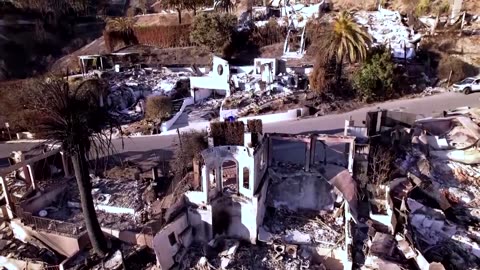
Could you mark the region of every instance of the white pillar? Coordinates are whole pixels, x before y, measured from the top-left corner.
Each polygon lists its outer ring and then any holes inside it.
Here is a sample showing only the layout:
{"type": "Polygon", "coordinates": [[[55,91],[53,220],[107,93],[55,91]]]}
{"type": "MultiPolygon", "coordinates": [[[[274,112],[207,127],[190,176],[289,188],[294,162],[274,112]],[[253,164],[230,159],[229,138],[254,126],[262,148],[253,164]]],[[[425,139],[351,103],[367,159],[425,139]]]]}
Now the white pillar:
{"type": "Polygon", "coordinates": [[[72,175],[69,164],[69,156],[64,152],[60,152],[61,157],[62,161],[62,164],[64,172],[65,177],[69,177],[72,176],[72,175]]]}
{"type": "Polygon", "coordinates": [[[13,212],[14,204],[11,202],[8,187],[4,176],[0,176],[0,183],[2,187],[5,194],[5,201],[6,203],[7,215],[9,219],[13,219],[14,217],[13,212]]]}
{"type": "Polygon", "coordinates": [[[206,166],[203,166],[201,170],[202,170],[202,186],[203,200],[207,205],[209,202],[208,197],[209,199],[210,181],[210,175],[209,171],[206,166]]]}
{"type": "Polygon", "coordinates": [[[353,141],[349,143],[348,161],[348,169],[351,175],[353,175],[354,164],[355,150],[355,142],[353,141]]]}
{"type": "Polygon", "coordinates": [[[305,171],[308,172],[310,171],[311,152],[311,138],[310,141],[306,143],[305,152],[305,171]]]}

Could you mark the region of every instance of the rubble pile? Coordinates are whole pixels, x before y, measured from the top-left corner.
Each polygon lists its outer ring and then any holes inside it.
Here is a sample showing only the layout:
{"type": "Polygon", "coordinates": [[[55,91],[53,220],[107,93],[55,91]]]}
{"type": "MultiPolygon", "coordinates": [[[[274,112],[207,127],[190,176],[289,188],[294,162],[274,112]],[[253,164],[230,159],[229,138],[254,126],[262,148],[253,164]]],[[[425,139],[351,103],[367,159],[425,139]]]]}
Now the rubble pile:
{"type": "MultiPolygon", "coordinates": [[[[107,80],[109,91],[107,95],[106,102],[112,110],[112,114],[123,120],[125,124],[140,120],[143,116],[145,99],[151,95],[160,95],[169,96],[176,99],[179,94],[183,97],[184,94],[189,92],[188,78],[194,74],[187,69],[177,72],[175,72],[165,67],[160,69],[150,68],[142,68],[136,67],[120,72],[108,72],[101,75],[107,80]]],[[[136,133],[131,131],[128,133],[136,133]]]]}
{"type": "Polygon", "coordinates": [[[412,43],[420,39],[421,35],[412,33],[407,26],[403,24],[401,16],[399,12],[380,8],[378,11],[357,11],[354,16],[357,23],[365,27],[370,35],[373,37],[373,45],[377,46],[380,45],[384,45],[391,48],[394,57],[401,58],[405,58],[405,52],[408,59],[415,57],[415,51],[412,43]]]}
{"type": "MultiPolygon", "coordinates": [[[[295,27],[300,28],[305,27],[306,23],[309,19],[314,19],[318,17],[319,15],[320,6],[323,4],[321,3],[310,5],[302,4],[300,3],[291,5],[287,5],[287,7],[282,7],[284,1],[273,1],[270,8],[276,9],[277,8],[281,10],[280,13],[287,16],[289,20],[283,19],[287,17],[280,16],[277,20],[278,25],[285,25],[288,23],[295,27]]],[[[256,6],[256,13],[259,14],[254,17],[257,19],[254,24],[259,27],[265,26],[268,22],[268,16],[264,15],[267,12],[256,6]]]]}
{"type": "MultiPolygon", "coordinates": [[[[15,238],[14,233],[6,222],[0,222],[0,265],[4,266],[9,265],[8,262],[9,259],[23,260],[29,262],[37,263],[46,267],[49,265],[58,265],[65,258],[62,256],[57,254],[46,248],[38,241],[38,246],[29,243],[25,243],[15,238]]],[[[11,265],[15,263],[10,262],[11,265]]]]}
{"type": "Polygon", "coordinates": [[[216,238],[207,245],[201,246],[195,243],[185,251],[178,269],[204,270],[223,269],[255,269],[288,270],[311,269],[325,270],[326,268],[320,263],[312,260],[312,251],[308,248],[303,248],[297,245],[285,244],[280,243],[276,244],[266,245],[261,243],[254,245],[243,242],[241,243],[237,240],[221,238],[216,238]]]}
{"type": "Polygon", "coordinates": [[[266,233],[272,234],[269,241],[273,241],[277,238],[283,242],[289,243],[313,245],[319,247],[331,248],[342,244],[344,227],[343,216],[335,218],[333,214],[322,211],[319,213],[300,213],[282,209],[276,209],[269,212],[266,217],[263,227],[266,233]]]}
{"type": "Polygon", "coordinates": [[[374,222],[370,228],[374,233],[369,233],[368,248],[364,269],[375,269],[381,265],[393,264],[395,269],[405,268],[430,269],[435,266],[439,269],[478,269],[480,265],[480,202],[480,151],[479,147],[480,135],[480,115],[478,109],[461,108],[443,112],[441,116],[422,119],[417,119],[409,128],[395,126],[382,135],[386,139],[394,139],[398,130],[406,130],[405,139],[410,142],[394,146],[401,150],[395,163],[396,169],[394,175],[389,184],[389,193],[394,203],[387,207],[392,208],[389,212],[396,213],[396,219],[384,220],[385,225],[398,230],[384,230],[374,222]],[[375,254],[374,241],[395,247],[386,254],[375,254]],[[415,266],[404,266],[405,259],[413,259],[415,266]],[[386,234],[383,237],[377,238],[378,233],[386,234]]]}
{"type": "Polygon", "coordinates": [[[209,98],[186,108],[184,112],[188,114],[189,122],[203,121],[207,120],[208,121],[218,118],[223,98],[209,98]]]}
{"type": "Polygon", "coordinates": [[[226,110],[237,109],[236,117],[243,117],[251,115],[255,115],[267,112],[274,112],[288,109],[294,106],[298,106],[299,101],[298,97],[301,93],[282,92],[278,93],[271,93],[270,91],[254,92],[237,92],[225,99],[222,105],[222,110],[226,110]]]}

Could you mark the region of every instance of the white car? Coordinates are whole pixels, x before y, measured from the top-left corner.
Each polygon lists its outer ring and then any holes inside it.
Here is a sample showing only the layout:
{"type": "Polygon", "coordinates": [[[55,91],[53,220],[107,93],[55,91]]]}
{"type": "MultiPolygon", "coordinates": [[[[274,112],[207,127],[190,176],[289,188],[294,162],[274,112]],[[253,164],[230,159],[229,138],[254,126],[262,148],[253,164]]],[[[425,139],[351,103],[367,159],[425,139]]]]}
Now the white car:
{"type": "Polygon", "coordinates": [[[480,91],[480,78],[476,77],[469,77],[457,83],[453,84],[452,89],[453,91],[457,92],[461,92],[468,95],[469,94],[476,91],[480,91]]]}

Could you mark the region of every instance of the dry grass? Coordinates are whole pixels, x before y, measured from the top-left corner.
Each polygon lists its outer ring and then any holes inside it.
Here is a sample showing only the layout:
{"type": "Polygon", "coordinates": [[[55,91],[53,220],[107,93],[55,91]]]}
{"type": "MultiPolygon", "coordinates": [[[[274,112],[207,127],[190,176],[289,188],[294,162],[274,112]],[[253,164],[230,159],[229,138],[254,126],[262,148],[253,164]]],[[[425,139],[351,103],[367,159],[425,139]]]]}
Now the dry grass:
{"type": "Polygon", "coordinates": [[[443,79],[449,78],[451,72],[452,73],[451,80],[452,82],[456,82],[461,80],[467,77],[474,76],[478,75],[478,68],[465,62],[458,58],[454,56],[446,55],[448,54],[443,54],[441,59],[438,65],[437,72],[439,78],[445,78],[443,79]]]}
{"type": "MultiPolygon", "coordinates": [[[[156,13],[152,14],[141,15],[135,16],[136,21],[135,23],[135,27],[157,26],[174,25],[178,25],[178,13],[156,13]]],[[[182,24],[191,24],[193,21],[194,15],[188,12],[182,12],[182,24]]]]}
{"type": "Polygon", "coordinates": [[[376,4],[376,0],[361,0],[363,1],[357,0],[333,0],[334,8],[334,9],[353,10],[376,10],[377,8],[376,4]]]}
{"type": "Polygon", "coordinates": [[[465,10],[473,14],[480,14],[480,1],[476,0],[464,0],[463,3],[465,10]]]}
{"type": "Polygon", "coordinates": [[[282,56],[283,54],[283,48],[284,44],[285,43],[281,42],[279,43],[278,43],[267,46],[260,48],[260,51],[261,57],[268,58],[278,58],[282,56]]]}

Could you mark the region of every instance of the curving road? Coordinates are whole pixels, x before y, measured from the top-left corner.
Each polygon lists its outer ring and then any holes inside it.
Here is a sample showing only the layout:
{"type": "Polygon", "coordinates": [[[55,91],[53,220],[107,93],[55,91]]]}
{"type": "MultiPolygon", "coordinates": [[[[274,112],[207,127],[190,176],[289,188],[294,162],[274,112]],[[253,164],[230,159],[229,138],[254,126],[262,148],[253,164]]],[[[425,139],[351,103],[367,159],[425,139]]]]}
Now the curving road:
{"type": "MultiPolygon", "coordinates": [[[[398,109],[427,116],[446,110],[464,106],[468,106],[473,107],[480,106],[480,93],[475,93],[467,96],[459,93],[446,93],[433,96],[413,99],[398,100],[382,103],[345,113],[328,115],[320,117],[273,123],[264,125],[264,132],[292,133],[292,134],[309,132],[328,133],[338,133],[343,132],[344,120],[351,118],[355,120],[356,124],[361,124],[365,118],[366,112],[377,108],[388,109],[398,109]]],[[[123,140],[124,146],[122,149],[122,141],[118,139],[114,141],[115,149],[123,155],[133,156],[137,155],[143,158],[153,156],[157,158],[165,158],[170,155],[177,142],[177,135],[161,135],[159,136],[151,136],[128,138],[123,140]]],[[[25,151],[37,145],[39,143],[4,143],[0,145],[0,160],[4,160],[12,151],[17,150],[25,151]]]]}

